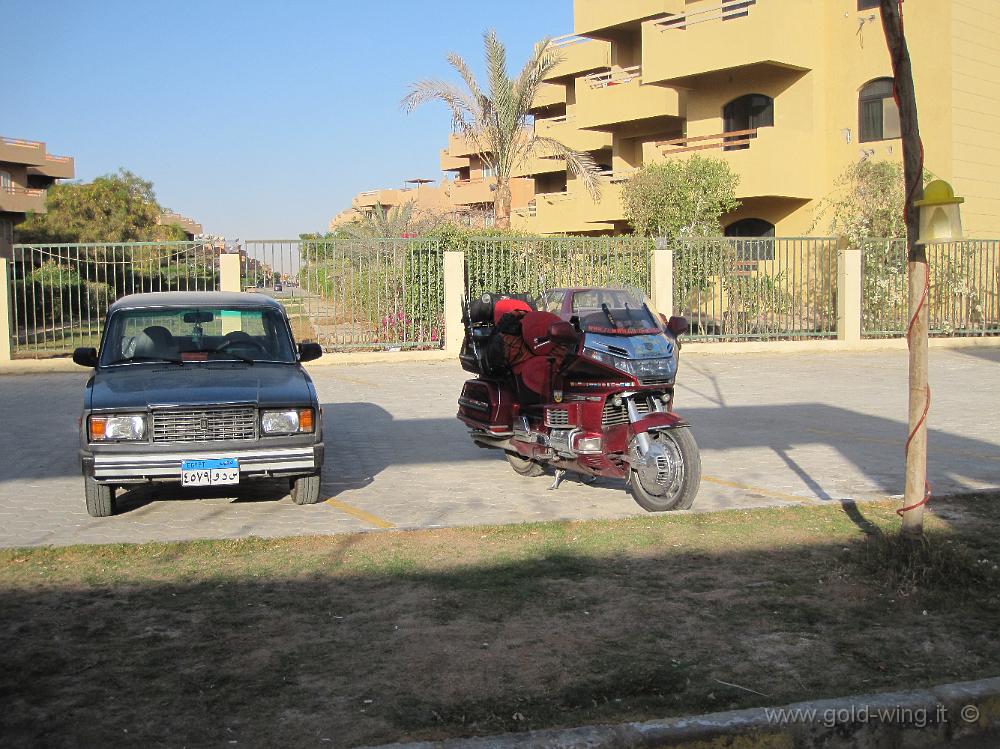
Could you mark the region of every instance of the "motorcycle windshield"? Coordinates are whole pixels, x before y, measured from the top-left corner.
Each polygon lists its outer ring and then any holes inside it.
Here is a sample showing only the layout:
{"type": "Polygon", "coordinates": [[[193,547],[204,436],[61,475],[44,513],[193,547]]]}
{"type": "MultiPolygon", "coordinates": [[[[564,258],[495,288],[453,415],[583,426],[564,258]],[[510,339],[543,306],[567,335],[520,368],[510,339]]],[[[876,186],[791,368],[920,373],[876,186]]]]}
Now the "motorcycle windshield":
{"type": "Polygon", "coordinates": [[[616,289],[592,289],[575,292],[572,302],[572,314],[579,318],[581,330],[586,333],[615,336],[636,336],[659,335],[663,332],[660,322],[647,299],[631,291],[616,289]]]}

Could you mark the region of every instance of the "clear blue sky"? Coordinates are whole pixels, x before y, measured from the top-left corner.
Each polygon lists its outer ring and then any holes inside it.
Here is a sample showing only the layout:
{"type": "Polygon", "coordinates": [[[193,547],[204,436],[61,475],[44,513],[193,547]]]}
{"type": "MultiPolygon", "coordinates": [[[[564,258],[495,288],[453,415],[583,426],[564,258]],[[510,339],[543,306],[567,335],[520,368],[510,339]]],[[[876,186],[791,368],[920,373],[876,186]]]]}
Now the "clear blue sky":
{"type": "Polygon", "coordinates": [[[444,55],[455,50],[482,69],[481,33],[492,26],[509,47],[509,58],[518,69],[536,39],[572,31],[572,0],[509,0],[505,2],[328,0],[320,1],[203,0],[196,2],[2,0],[4,65],[0,65],[0,135],[45,141],[51,153],[75,156],[77,178],[84,180],[125,167],[154,182],[161,204],[203,222],[206,232],[244,238],[291,238],[304,231],[325,230],[328,220],[360,190],[395,186],[410,177],[439,178],[438,151],[446,142],[450,122],[442,105],[431,104],[408,116],[398,108],[408,83],[418,78],[450,76],[444,55]]]}

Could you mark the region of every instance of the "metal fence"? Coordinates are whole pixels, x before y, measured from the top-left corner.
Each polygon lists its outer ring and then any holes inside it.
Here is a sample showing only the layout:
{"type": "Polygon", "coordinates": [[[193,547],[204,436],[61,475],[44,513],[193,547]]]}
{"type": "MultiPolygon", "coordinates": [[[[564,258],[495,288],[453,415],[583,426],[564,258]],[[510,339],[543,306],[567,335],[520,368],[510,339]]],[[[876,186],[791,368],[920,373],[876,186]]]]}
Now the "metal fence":
{"type": "Polygon", "coordinates": [[[474,298],[485,292],[505,292],[538,294],[545,289],[580,286],[598,286],[635,287],[648,294],[650,290],[652,240],[634,237],[568,237],[547,239],[529,238],[493,238],[473,239],[465,248],[465,284],[467,297],[474,298]]]}
{"type": "Polygon", "coordinates": [[[243,288],[261,290],[273,295],[285,306],[297,339],[319,342],[326,351],[367,349],[371,350],[437,348],[443,344],[444,308],[443,255],[436,240],[406,239],[321,239],[317,240],[252,240],[244,243],[241,251],[243,288]]]}
{"type": "Polygon", "coordinates": [[[76,346],[98,346],[108,308],[118,297],[139,292],[181,290],[215,290],[218,286],[218,257],[212,245],[200,242],[14,245],[10,272],[11,336],[12,355],[19,358],[35,358],[69,354],[76,346]]]}
{"type": "Polygon", "coordinates": [[[686,316],[691,324],[691,338],[704,340],[765,340],[827,338],[836,336],[837,240],[832,238],[706,238],[681,240],[670,244],[673,254],[673,313],[686,316]]]}
{"type": "MultiPolygon", "coordinates": [[[[928,312],[930,334],[940,336],[1000,335],[1000,240],[965,240],[957,242],[929,244],[926,248],[929,271],[929,289],[928,312]]],[[[869,239],[862,242],[862,334],[870,338],[904,336],[909,319],[908,302],[907,252],[905,239],[869,239]]]]}

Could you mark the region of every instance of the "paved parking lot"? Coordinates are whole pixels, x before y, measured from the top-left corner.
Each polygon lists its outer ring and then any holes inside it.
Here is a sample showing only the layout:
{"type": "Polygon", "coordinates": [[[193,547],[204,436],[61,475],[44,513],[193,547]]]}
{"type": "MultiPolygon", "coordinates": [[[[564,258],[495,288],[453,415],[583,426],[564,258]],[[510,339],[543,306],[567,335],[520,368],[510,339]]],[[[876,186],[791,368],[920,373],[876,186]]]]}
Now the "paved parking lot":
{"type": "MultiPolygon", "coordinates": [[[[588,486],[569,479],[558,491],[547,491],[550,479],[515,476],[499,452],[475,448],[454,416],[456,398],[466,374],[451,362],[318,367],[312,371],[325,411],[327,457],[323,485],[325,502],[313,507],[294,506],[281,483],[242,489],[238,495],[143,488],[119,495],[120,515],[96,520],[86,515],[76,455],[76,425],[85,373],[0,376],[0,542],[2,546],[317,534],[385,528],[409,528],[570,518],[610,518],[642,513],[619,483],[603,480],[588,486]]],[[[896,352],[843,354],[692,354],[683,358],[676,408],[691,421],[702,449],[704,480],[694,511],[891,496],[901,492],[906,401],[906,353],[896,352]]],[[[930,479],[936,494],[1000,486],[999,382],[1000,347],[932,351],[933,408],[930,423],[930,479]]]]}

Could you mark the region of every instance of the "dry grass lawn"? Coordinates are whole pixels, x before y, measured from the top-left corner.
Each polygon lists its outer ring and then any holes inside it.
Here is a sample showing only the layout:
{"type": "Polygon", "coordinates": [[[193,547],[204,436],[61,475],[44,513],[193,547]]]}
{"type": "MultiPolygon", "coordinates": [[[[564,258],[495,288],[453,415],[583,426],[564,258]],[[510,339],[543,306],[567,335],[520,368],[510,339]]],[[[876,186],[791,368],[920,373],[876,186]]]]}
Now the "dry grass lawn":
{"type": "Polygon", "coordinates": [[[304,538],[0,550],[0,735],[5,746],[299,746],[345,746],[669,716],[977,678],[1000,673],[1000,584],[1000,527],[994,499],[982,497],[935,503],[928,524],[931,541],[911,558],[885,541],[881,530],[897,527],[890,505],[806,507],[636,518],[619,521],[563,523],[304,538]]]}

